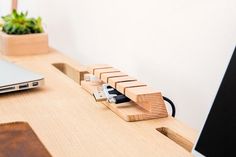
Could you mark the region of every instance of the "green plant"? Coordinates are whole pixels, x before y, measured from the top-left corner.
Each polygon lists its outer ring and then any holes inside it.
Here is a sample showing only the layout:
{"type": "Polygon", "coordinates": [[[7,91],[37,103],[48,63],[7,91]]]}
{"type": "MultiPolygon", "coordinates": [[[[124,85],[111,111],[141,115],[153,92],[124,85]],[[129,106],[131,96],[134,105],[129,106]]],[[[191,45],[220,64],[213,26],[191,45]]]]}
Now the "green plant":
{"type": "Polygon", "coordinates": [[[0,30],[2,30],[2,27],[4,23],[4,22],[0,17],[0,30]]]}
{"type": "Polygon", "coordinates": [[[13,11],[10,15],[4,16],[2,18],[4,22],[3,26],[2,27],[2,31],[8,34],[28,34],[37,33],[41,33],[43,32],[42,21],[40,17],[36,18],[27,18],[28,13],[22,13],[24,12],[19,13],[15,10],[13,10],[13,11]]]}

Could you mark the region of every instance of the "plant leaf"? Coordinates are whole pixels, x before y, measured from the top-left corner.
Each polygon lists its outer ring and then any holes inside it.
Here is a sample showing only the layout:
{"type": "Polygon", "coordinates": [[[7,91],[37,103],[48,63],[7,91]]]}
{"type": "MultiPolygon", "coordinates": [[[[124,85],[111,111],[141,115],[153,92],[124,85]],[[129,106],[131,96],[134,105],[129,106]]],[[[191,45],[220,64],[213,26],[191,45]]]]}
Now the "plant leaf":
{"type": "Polygon", "coordinates": [[[6,32],[8,34],[24,34],[37,33],[41,33],[43,32],[42,21],[41,17],[35,18],[27,18],[28,14],[28,12],[21,12],[19,13],[15,10],[13,10],[12,14],[4,16],[2,18],[4,22],[4,23],[2,27],[2,31],[6,32]]]}

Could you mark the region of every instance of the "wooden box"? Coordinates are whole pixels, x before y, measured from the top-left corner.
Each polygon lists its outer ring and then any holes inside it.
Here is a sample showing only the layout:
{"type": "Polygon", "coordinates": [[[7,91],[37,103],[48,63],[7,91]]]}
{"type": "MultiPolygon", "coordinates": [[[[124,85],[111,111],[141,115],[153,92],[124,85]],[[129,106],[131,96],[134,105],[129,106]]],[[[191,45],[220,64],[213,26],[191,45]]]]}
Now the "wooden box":
{"type": "Polygon", "coordinates": [[[19,35],[9,35],[3,32],[0,32],[0,53],[4,54],[5,55],[19,56],[22,55],[32,55],[37,54],[48,53],[49,51],[48,38],[48,34],[44,33],[33,34],[19,35]]]}

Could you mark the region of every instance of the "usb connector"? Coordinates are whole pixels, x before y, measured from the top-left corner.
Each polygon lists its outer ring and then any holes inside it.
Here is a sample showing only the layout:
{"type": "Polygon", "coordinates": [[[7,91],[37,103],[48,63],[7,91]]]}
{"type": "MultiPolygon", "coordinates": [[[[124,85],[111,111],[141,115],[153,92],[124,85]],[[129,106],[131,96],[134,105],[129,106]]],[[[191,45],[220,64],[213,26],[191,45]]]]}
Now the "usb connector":
{"type": "Polygon", "coordinates": [[[127,102],[131,101],[130,100],[129,98],[122,94],[118,91],[110,86],[106,84],[103,84],[103,86],[102,90],[94,93],[93,94],[94,97],[97,102],[102,101],[108,101],[109,103],[113,103],[117,104],[127,102]]]}
{"type": "Polygon", "coordinates": [[[94,93],[93,94],[93,95],[95,99],[97,102],[102,101],[106,101],[107,99],[107,98],[104,92],[103,91],[99,91],[94,93]]]}

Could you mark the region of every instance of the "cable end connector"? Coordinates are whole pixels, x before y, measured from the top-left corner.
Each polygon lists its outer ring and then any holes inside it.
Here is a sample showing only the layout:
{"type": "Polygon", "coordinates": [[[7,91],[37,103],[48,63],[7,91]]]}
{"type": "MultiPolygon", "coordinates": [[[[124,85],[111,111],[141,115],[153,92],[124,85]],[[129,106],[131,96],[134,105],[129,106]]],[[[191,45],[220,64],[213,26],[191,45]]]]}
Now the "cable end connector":
{"type": "Polygon", "coordinates": [[[98,102],[102,101],[106,101],[107,99],[107,98],[104,92],[103,91],[99,91],[94,93],[93,94],[93,95],[96,101],[98,102]]]}

